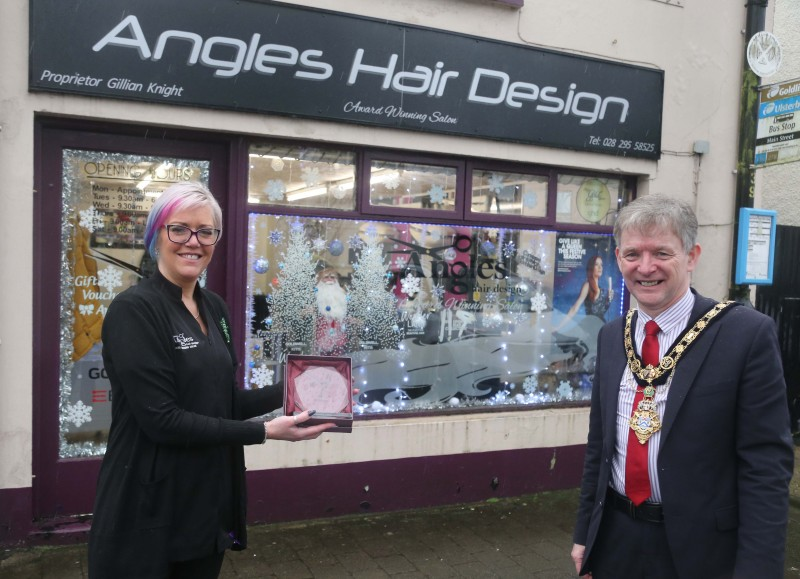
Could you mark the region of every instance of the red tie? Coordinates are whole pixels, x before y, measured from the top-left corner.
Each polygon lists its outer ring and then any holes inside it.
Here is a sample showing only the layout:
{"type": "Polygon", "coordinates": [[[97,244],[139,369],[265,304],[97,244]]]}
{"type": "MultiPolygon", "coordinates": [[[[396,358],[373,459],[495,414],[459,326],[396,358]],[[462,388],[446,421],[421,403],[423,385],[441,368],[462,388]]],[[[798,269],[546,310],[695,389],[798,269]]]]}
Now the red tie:
{"type": "MultiPolygon", "coordinates": [[[[634,431],[629,429],[625,477],[626,482],[625,487],[626,494],[637,507],[648,498],[651,493],[648,469],[648,455],[649,441],[641,444],[638,440],[634,431]]],[[[657,366],[660,360],[659,355],[659,345],[657,336],[660,329],[654,320],[650,320],[645,325],[645,336],[642,347],[642,360],[645,365],[657,366]]],[[[643,387],[639,386],[634,398],[632,413],[635,411],[643,397],[643,387]]]]}

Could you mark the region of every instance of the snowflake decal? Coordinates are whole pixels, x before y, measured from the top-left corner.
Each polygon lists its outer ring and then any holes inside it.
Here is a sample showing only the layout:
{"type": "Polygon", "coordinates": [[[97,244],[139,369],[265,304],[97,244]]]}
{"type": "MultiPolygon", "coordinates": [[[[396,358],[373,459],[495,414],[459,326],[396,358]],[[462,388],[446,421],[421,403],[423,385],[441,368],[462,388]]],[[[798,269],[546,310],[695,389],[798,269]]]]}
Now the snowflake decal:
{"type": "Polygon", "coordinates": [[[400,178],[398,174],[394,174],[388,177],[384,183],[385,189],[393,190],[397,189],[400,183],[400,178]]]}
{"type": "Polygon", "coordinates": [[[283,200],[286,189],[284,182],[281,180],[268,180],[268,181],[263,191],[268,195],[268,199],[271,201],[279,201],[283,200]]]}
{"type": "Polygon", "coordinates": [[[325,250],[327,246],[327,243],[325,239],[321,237],[317,237],[312,241],[312,245],[313,249],[317,252],[321,252],[325,250]]]}
{"type": "Polygon", "coordinates": [[[319,173],[319,169],[315,167],[309,167],[302,169],[301,174],[303,180],[307,186],[311,186],[319,183],[320,178],[319,173]]]}
{"type": "Polygon", "coordinates": [[[536,192],[528,192],[523,195],[522,203],[524,207],[530,209],[534,208],[538,202],[538,197],[536,192]]]}
{"type": "Polygon", "coordinates": [[[515,254],[517,250],[516,246],[514,241],[509,241],[503,245],[503,255],[507,258],[512,258],[515,254]]]}
{"type": "Polygon", "coordinates": [[[366,229],[366,234],[369,241],[376,241],[378,237],[378,233],[377,228],[374,223],[370,223],[366,229]]]}
{"type": "Polygon", "coordinates": [[[270,242],[274,245],[279,245],[282,243],[284,235],[282,231],[277,230],[273,230],[268,235],[270,242]]]}
{"type": "Polygon", "coordinates": [[[404,256],[397,256],[394,261],[395,266],[399,269],[404,269],[407,263],[406,257],[404,256]]]}
{"type": "Polygon", "coordinates": [[[75,427],[79,427],[85,423],[92,422],[91,414],[93,407],[84,405],[82,401],[78,401],[75,405],[67,405],[64,412],[64,420],[69,423],[74,424],[75,427]]]}
{"type": "Polygon", "coordinates": [[[493,399],[496,403],[500,403],[501,404],[506,402],[508,398],[509,394],[509,392],[505,390],[501,391],[498,391],[494,397],[493,399]]]}
{"type": "Polygon", "coordinates": [[[302,222],[298,219],[295,220],[290,223],[290,228],[292,232],[301,232],[304,230],[304,226],[302,222]]]}
{"type": "Polygon", "coordinates": [[[356,234],[355,234],[349,238],[348,243],[352,249],[359,249],[363,247],[364,243],[362,239],[356,234]]]}
{"type": "Polygon", "coordinates": [[[331,189],[332,196],[338,200],[345,198],[347,194],[348,188],[341,186],[336,186],[331,189]]]}
{"type": "Polygon", "coordinates": [[[502,190],[504,182],[503,183],[503,178],[495,173],[492,173],[489,178],[489,182],[488,184],[489,190],[493,192],[498,193],[502,190]]]}
{"type": "Polygon", "coordinates": [[[439,185],[434,185],[428,192],[429,198],[432,203],[441,204],[444,200],[446,195],[444,189],[439,185]]]}
{"type": "Polygon", "coordinates": [[[109,291],[112,291],[123,284],[122,279],[122,271],[118,268],[114,266],[108,266],[103,269],[98,271],[98,285],[109,291]]]}
{"type": "Polygon", "coordinates": [[[420,291],[420,286],[421,280],[412,274],[408,274],[401,282],[401,291],[407,295],[412,296],[416,294],[420,291]]]}
{"type": "Polygon", "coordinates": [[[538,314],[547,309],[547,299],[545,293],[540,292],[531,298],[531,303],[530,310],[534,311],[538,314]]]}
{"type": "Polygon", "coordinates": [[[529,376],[524,380],[523,385],[523,389],[525,393],[530,395],[535,393],[538,387],[538,376],[534,374],[529,376]]]}
{"type": "Polygon", "coordinates": [[[89,232],[93,232],[104,227],[103,215],[97,211],[93,205],[88,209],[79,212],[80,218],[79,225],[89,230],[89,232]]]}
{"type": "Polygon", "coordinates": [[[444,287],[440,285],[438,285],[433,288],[432,292],[435,297],[440,301],[444,298],[446,291],[444,287]]]}
{"type": "Polygon", "coordinates": [[[561,399],[571,399],[573,395],[573,389],[568,381],[561,381],[557,390],[558,394],[561,399]]]}
{"type": "Polygon", "coordinates": [[[260,366],[252,369],[251,378],[250,382],[261,388],[273,384],[274,371],[271,369],[264,366],[260,366]]]}

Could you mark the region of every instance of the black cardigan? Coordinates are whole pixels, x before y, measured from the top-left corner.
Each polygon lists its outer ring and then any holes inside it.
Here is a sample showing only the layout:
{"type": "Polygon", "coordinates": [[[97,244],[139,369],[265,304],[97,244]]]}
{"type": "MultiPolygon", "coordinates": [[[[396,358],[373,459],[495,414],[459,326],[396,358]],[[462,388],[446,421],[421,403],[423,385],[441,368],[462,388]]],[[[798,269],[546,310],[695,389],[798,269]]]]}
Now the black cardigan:
{"type": "Polygon", "coordinates": [[[158,273],[120,294],[110,305],[102,328],[103,358],[112,393],[112,419],[108,445],[100,471],[89,543],[89,566],[91,579],[134,577],[159,577],[167,561],[197,558],[225,548],[242,549],[246,547],[246,490],[243,445],[262,443],[265,433],[261,422],[245,420],[269,412],[282,405],[282,389],[276,386],[250,391],[237,388],[235,382],[237,363],[232,341],[228,310],[220,296],[198,287],[195,296],[209,332],[206,336],[181,300],[181,290],[158,273]]]}

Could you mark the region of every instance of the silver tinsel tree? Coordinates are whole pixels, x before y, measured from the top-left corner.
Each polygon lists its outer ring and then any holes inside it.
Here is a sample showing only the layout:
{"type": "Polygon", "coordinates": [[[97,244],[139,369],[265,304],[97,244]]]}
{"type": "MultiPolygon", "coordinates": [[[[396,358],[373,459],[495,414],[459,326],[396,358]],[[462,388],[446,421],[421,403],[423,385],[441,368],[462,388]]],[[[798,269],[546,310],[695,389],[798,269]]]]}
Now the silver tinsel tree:
{"type": "Polygon", "coordinates": [[[272,309],[273,329],[284,334],[284,351],[291,353],[309,353],[314,337],[316,312],[315,303],[315,288],[316,284],[315,261],[312,256],[311,245],[307,239],[302,224],[296,221],[291,224],[289,241],[277,274],[278,284],[273,293],[272,300],[272,309]]]}
{"type": "Polygon", "coordinates": [[[396,298],[387,288],[389,277],[389,264],[385,262],[382,248],[374,231],[368,231],[367,240],[361,248],[357,261],[353,265],[354,270],[350,287],[350,298],[348,304],[348,317],[351,321],[348,326],[348,336],[352,349],[396,349],[400,339],[397,318],[397,307],[396,298]]]}

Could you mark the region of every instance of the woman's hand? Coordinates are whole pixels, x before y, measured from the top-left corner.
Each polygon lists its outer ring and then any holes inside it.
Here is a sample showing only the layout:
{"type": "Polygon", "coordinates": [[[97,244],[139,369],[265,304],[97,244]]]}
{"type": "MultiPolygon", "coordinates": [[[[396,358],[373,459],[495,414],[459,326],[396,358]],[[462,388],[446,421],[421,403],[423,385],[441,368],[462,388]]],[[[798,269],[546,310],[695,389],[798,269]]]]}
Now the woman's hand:
{"type": "Polygon", "coordinates": [[[305,440],[311,440],[316,438],[325,431],[335,426],[333,422],[329,422],[308,426],[299,426],[311,418],[315,412],[313,409],[294,416],[280,416],[264,424],[268,440],[300,441],[305,440]]]}

